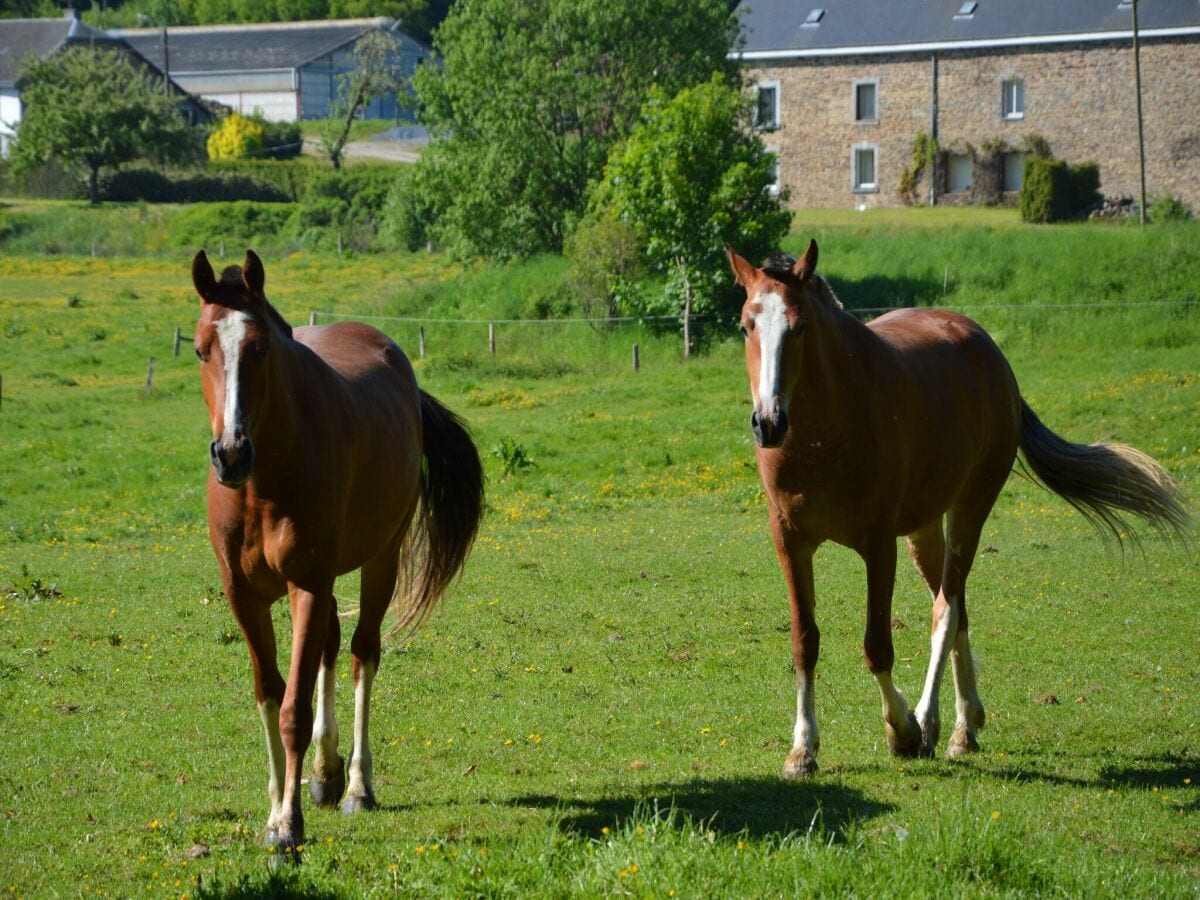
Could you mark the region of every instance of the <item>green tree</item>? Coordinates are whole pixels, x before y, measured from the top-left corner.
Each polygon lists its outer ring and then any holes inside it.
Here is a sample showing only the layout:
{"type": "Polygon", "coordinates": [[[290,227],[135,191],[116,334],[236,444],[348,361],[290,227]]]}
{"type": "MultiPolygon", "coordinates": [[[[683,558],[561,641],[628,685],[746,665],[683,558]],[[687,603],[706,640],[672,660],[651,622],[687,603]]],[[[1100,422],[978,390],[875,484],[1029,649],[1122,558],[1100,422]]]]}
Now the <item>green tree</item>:
{"type": "Polygon", "coordinates": [[[728,242],[750,258],[759,258],[774,249],[790,227],[791,215],[770,188],[775,180],[773,159],[750,126],[751,99],[715,77],[707,83],[683,90],[673,98],[656,88],[645,106],[642,122],[614,152],[593,198],[594,214],[602,215],[611,210],[619,219],[633,224],[650,266],[667,274],[667,291],[657,307],[644,312],[695,312],[731,316],[735,311],[722,247],[728,242]]]}
{"type": "Polygon", "coordinates": [[[321,149],[329,158],[335,170],[341,169],[342,154],[354,121],[370,101],[379,96],[398,94],[404,87],[406,80],[402,75],[399,43],[394,36],[384,30],[374,30],[364,35],[357,43],[353,55],[355,68],[340,77],[337,94],[321,132],[321,149]]]}
{"type": "Polygon", "coordinates": [[[583,213],[588,184],[600,177],[611,146],[630,131],[653,84],[672,94],[719,71],[731,82],[738,77],[736,63],[727,57],[737,34],[737,21],[726,0],[458,0],[434,37],[443,65],[421,67],[414,80],[424,122],[436,138],[420,164],[442,170],[435,182],[454,185],[454,191],[439,199],[439,238],[463,251],[501,258],[561,250],[566,234],[583,213]]]}
{"type": "Polygon", "coordinates": [[[91,203],[99,203],[98,181],[100,169],[139,159],[167,162],[185,159],[196,152],[195,135],[180,113],[175,100],[162,95],[161,78],[120,51],[80,45],[42,59],[33,59],[23,66],[18,79],[25,113],[18,127],[14,157],[18,170],[32,169],[52,159],[83,170],[91,203]]]}

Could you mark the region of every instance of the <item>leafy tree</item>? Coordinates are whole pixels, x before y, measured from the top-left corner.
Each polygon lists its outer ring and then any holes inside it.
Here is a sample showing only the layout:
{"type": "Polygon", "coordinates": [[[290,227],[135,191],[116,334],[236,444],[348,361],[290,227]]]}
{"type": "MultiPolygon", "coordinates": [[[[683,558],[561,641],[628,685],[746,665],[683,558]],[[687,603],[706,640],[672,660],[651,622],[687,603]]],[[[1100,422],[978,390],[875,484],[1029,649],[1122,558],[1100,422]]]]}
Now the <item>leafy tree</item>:
{"type": "Polygon", "coordinates": [[[14,156],[18,170],[30,170],[54,158],[85,173],[91,203],[99,203],[98,179],[101,168],[144,158],[163,162],[181,160],[195,153],[194,133],[176,107],[176,101],[163,95],[160,80],[121,51],[80,45],[24,65],[18,78],[25,110],[18,128],[14,156]]]}
{"type": "Polygon", "coordinates": [[[444,65],[421,67],[414,80],[424,121],[436,139],[420,163],[443,171],[435,181],[455,188],[441,199],[438,230],[443,241],[466,252],[503,258],[560,249],[574,222],[583,214],[588,183],[601,177],[610,147],[630,131],[652,84],[658,84],[670,95],[719,71],[731,81],[737,77],[736,63],[727,57],[737,33],[737,21],[726,0],[459,0],[434,37],[444,65]]]}
{"type": "Polygon", "coordinates": [[[338,92],[321,132],[321,149],[329,157],[335,171],[340,169],[342,156],[354,120],[371,100],[380,96],[399,93],[405,85],[399,57],[400,45],[394,36],[384,30],[374,30],[364,35],[357,43],[353,54],[354,69],[340,77],[338,92]]]}
{"type": "Polygon", "coordinates": [[[774,161],[750,126],[750,99],[715,77],[707,83],[683,90],[673,98],[655,88],[644,109],[643,120],[625,143],[614,151],[593,200],[599,215],[610,210],[635,228],[651,266],[667,274],[667,293],[658,306],[645,312],[671,312],[682,306],[684,311],[733,315],[732,290],[726,273],[723,246],[727,242],[752,259],[772,251],[789,228],[791,215],[769,188],[774,181],[774,161]]]}

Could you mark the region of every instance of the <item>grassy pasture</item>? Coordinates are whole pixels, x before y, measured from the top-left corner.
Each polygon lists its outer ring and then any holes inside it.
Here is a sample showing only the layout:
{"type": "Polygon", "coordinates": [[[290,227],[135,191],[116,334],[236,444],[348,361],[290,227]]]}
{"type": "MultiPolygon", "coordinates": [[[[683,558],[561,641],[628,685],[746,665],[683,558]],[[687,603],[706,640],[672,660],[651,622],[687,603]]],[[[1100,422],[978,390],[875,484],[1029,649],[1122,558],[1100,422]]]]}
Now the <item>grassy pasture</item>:
{"type": "MultiPolygon", "coordinates": [[[[423,385],[470,420],[489,469],[489,512],[465,577],[420,635],[386,650],[372,719],[379,812],[351,819],[307,807],[305,866],[272,875],[260,843],[266,811],[265,760],[244,645],[220,596],[203,518],[208,432],[191,351],[170,355],[172,328],[189,332],[196,312],[184,256],[100,258],[0,257],[0,720],[6,744],[0,783],[0,888],[16,895],[352,896],[366,893],[671,896],[808,894],[1194,896],[1200,869],[1200,729],[1197,724],[1195,606],[1200,587],[1193,550],[1147,540],[1142,555],[1108,549],[1064,503],[1015,477],[997,504],[971,581],[973,641],[982,658],[981,693],[990,716],[981,754],[962,762],[893,760],[886,754],[876,689],[861,660],[864,576],[854,555],[830,546],[818,557],[820,776],[802,785],[779,779],[795,713],[785,594],[767,533],[748,430],[748,393],[738,343],[718,340],[702,358],[679,363],[677,340],[630,326],[606,332],[577,326],[501,326],[493,362],[483,326],[428,326],[429,357],[417,366],[423,385]],[[507,440],[534,462],[523,469],[490,452],[507,440]],[[630,371],[629,344],[642,344],[642,371],[630,371]],[[153,391],[145,393],[147,358],[156,357],[153,391]]],[[[1197,495],[1200,229],[1022,229],[1005,217],[939,218],[828,216],[799,221],[793,249],[816,232],[824,268],[852,306],[900,296],[968,305],[1008,352],[1026,396],[1050,426],[1075,440],[1122,439],[1153,453],[1197,495]],[[1098,294],[1110,301],[1190,300],[1191,306],[1083,306],[1098,294]],[[1040,297],[1081,303],[1075,310],[1041,308],[1040,297]]],[[[269,294],[295,323],[316,311],[410,316],[418,303],[444,317],[505,318],[565,272],[553,259],[495,273],[443,267],[430,257],[348,258],[266,257],[269,294]]],[[[911,565],[900,565],[896,596],[898,682],[915,698],[928,656],[928,599],[911,565]]],[[[415,356],[414,325],[393,325],[394,333],[415,356]]],[[[344,746],[350,730],[349,690],[339,700],[344,746]]],[[[343,607],[352,608],[356,579],[338,584],[343,607]]],[[[286,653],[287,612],[275,617],[286,653]]]]}

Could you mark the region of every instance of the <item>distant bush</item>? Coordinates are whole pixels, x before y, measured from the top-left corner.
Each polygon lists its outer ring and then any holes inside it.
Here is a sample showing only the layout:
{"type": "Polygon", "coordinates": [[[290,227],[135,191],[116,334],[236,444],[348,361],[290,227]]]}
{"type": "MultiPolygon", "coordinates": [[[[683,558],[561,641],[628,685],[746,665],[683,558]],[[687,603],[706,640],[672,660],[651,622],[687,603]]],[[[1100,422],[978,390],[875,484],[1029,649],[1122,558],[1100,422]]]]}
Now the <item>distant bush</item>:
{"type": "Polygon", "coordinates": [[[361,165],[326,172],[312,180],[296,214],[294,233],[304,246],[329,246],[339,240],[356,250],[366,250],[371,246],[377,234],[384,207],[398,177],[397,167],[390,165],[361,165]]]}
{"type": "Polygon", "coordinates": [[[239,175],[270,184],[286,195],[290,202],[301,202],[308,191],[311,182],[329,171],[328,165],[309,157],[303,157],[287,160],[281,160],[266,158],[210,161],[206,170],[215,173],[239,175]]]}
{"type": "Polygon", "coordinates": [[[1098,202],[1100,178],[1098,164],[1091,162],[1069,165],[1062,160],[1033,156],[1026,160],[1020,199],[1021,218],[1026,222],[1039,223],[1056,222],[1076,218],[1098,202]]]}
{"type": "Polygon", "coordinates": [[[1186,221],[1192,218],[1192,211],[1184,202],[1168,193],[1164,192],[1155,196],[1148,205],[1147,212],[1151,222],[1162,223],[1186,221]]]}
{"type": "Polygon", "coordinates": [[[229,173],[210,174],[201,172],[181,173],[169,173],[151,169],[126,169],[101,178],[100,193],[103,200],[126,202],[183,203],[249,201],[272,203],[285,203],[291,201],[292,197],[271,183],[244,175],[229,173]]]}
{"type": "Polygon", "coordinates": [[[223,241],[233,244],[243,243],[247,245],[275,244],[288,233],[295,207],[290,204],[239,202],[208,204],[196,204],[185,209],[172,221],[170,239],[172,245],[192,248],[211,247],[223,241]]]}
{"type": "Polygon", "coordinates": [[[218,160],[226,160],[258,155],[264,149],[264,125],[260,122],[233,112],[223,119],[207,140],[207,151],[209,159],[218,160]]]}

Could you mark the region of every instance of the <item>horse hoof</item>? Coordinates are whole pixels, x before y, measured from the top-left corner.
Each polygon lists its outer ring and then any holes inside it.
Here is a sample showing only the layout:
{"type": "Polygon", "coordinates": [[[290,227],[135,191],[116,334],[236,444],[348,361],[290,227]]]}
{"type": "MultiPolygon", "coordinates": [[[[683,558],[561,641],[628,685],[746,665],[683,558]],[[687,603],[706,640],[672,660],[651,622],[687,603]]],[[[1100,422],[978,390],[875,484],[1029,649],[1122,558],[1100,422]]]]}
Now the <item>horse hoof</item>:
{"type": "Polygon", "coordinates": [[[277,829],[271,828],[266,831],[265,842],[266,847],[269,852],[269,866],[273,871],[287,865],[298,865],[301,861],[301,852],[300,845],[289,839],[280,838],[277,829]]]}
{"type": "Polygon", "coordinates": [[[979,751],[980,747],[974,735],[963,729],[956,729],[947,747],[946,758],[952,760],[979,751]]]}
{"type": "Polygon", "coordinates": [[[814,756],[802,749],[797,749],[790,754],[785,764],[783,772],[785,778],[796,780],[803,780],[814,776],[818,770],[818,765],[814,756]]]}
{"type": "Polygon", "coordinates": [[[906,717],[905,725],[902,731],[897,731],[890,722],[884,721],[888,747],[891,754],[895,756],[910,758],[917,757],[921,750],[922,733],[914,715],[910,711],[906,717]]]}
{"type": "Polygon", "coordinates": [[[364,811],[369,811],[376,808],[376,802],[374,796],[370,793],[363,795],[357,795],[347,796],[342,803],[342,812],[347,815],[352,815],[364,811]]]}
{"type": "Polygon", "coordinates": [[[936,754],[936,747],[939,739],[940,729],[939,724],[935,721],[926,723],[920,730],[920,741],[917,755],[922,758],[933,759],[936,754]]]}
{"type": "Polygon", "coordinates": [[[339,756],[339,769],[334,775],[321,780],[314,774],[310,781],[310,794],[313,801],[318,807],[329,808],[335,807],[341,799],[346,787],[345,769],[339,756]]]}

